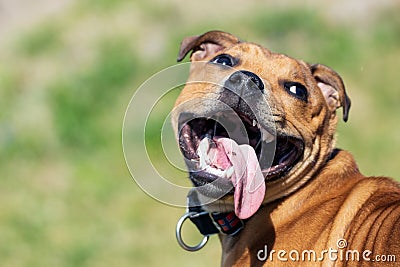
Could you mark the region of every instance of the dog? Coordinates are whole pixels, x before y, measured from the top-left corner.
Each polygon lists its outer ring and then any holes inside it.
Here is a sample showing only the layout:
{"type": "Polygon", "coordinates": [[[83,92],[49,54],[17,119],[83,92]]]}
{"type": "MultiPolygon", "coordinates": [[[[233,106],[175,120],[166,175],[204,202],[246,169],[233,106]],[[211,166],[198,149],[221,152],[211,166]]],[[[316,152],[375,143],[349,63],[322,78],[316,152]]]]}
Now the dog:
{"type": "Polygon", "coordinates": [[[335,132],[338,120],[337,109],[342,108],[344,121],[348,120],[351,103],[341,77],[333,69],[321,64],[309,64],[282,54],[274,53],[258,44],[241,41],[238,37],[222,31],[211,31],[198,36],[187,37],[182,41],[178,57],[180,62],[190,53],[190,72],[188,80],[177,99],[172,114],[172,122],[180,148],[187,164],[190,178],[196,190],[198,205],[209,214],[234,214],[243,223],[243,227],[233,234],[219,233],[222,250],[221,266],[363,266],[380,265],[395,266],[400,259],[400,185],[392,179],[383,177],[366,177],[361,174],[353,157],[349,152],[335,148],[335,132]]]}

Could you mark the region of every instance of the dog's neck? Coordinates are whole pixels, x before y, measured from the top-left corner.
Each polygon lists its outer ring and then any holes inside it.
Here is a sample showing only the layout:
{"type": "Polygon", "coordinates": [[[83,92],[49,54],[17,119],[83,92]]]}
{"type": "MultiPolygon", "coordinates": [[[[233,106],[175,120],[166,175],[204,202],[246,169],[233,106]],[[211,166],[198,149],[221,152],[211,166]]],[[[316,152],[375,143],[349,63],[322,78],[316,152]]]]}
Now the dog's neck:
{"type": "MultiPolygon", "coordinates": [[[[306,210],[310,207],[314,207],[321,206],[321,203],[334,202],[337,196],[333,195],[326,191],[326,184],[329,184],[333,192],[337,192],[335,187],[347,188],[351,188],[359,179],[346,179],[346,177],[353,176],[359,172],[358,168],[351,154],[345,151],[339,150],[334,150],[331,157],[324,167],[301,188],[288,197],[282,198],[262,206],[247,222],[243,230],[236,236],[219,235],[222,248],[222,266],[263,266],[257,257],[257,252],[267,246],[269,250],[273,249],[277,240],[286,236],[295,235],[299,233],[291,232],[291,224],[302,223],[299,221],[305,218],[304,214],[300,214],[298,210],[306,210]],[[337,171],[342,169],[342,173],[337,171]],[[329,167],[334,165],[336,168],[329,167]]],[[[325,211],[335,213],[334,209],[325,211]]]]}

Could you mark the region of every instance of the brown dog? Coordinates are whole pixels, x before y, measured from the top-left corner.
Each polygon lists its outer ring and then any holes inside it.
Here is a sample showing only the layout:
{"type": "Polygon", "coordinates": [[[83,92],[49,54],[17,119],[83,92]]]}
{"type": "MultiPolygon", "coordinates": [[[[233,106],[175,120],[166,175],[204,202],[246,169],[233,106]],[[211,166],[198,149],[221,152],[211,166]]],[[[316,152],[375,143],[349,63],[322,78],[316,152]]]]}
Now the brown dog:
{"type": "Polygon", "coordinates": [[[351,154],[335,148],[335,132],[337,121],[336,109],[343,107],[343,119],[347,121],[350,103],[340,76],[328,67],[319,64],[311,65],[284,55],[274,53],[256,44],[241,41],[236,37],[224,32],[212,31],[199,36],[185,38],[181,45],[178,62],[191,52],[191,69],[188,81],[177,100],[173,113],[173,122],[182,152],[186,159],[193,184],[199,188],[198,193],[204,209],[213,214],[233,211],[244,223],[243,230],[232,235],[220,234],[223,266],[260,266],[297,265],[347,266],[396,265],[400,260],[400,186],[392,180],[382,177],[364,177],[360,172],[351,154]]]}

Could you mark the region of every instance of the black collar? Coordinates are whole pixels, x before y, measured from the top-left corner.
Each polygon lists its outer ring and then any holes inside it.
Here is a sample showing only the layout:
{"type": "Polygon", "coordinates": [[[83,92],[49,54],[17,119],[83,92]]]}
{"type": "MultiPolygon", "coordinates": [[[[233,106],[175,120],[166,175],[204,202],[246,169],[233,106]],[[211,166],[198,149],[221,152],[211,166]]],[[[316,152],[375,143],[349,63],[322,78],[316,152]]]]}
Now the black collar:
{"type": "Polygon", "coordinates": [[[188,195],[188,212],[192,214],[189,218],[196,226],[202,235],[207,236],[219,233],[225,234],[233,236],[240,232],[244,226],[244,222],[236,216],[234,212],[221,213],[213,212],[208,212],[203,209],[197,196],[197,192],[195,190],[191,190],[191,191],[188,195]]]}
{"type": "Polygon", "coordinates": [[[217,234],[223,234],[233,236],[240,232],[244,226],[244,222],[236,216],[234,212],[220,213],[212,212],[208,212],[203,209],[200,201],[199,201],[196,189],[191,189],[187,197],[188,203],[188,208],[186,213],[178,220],[176,227],[176,237],[179,244],[183,249],[190,251],[198,251],[206,245],[210,235],[217,234]],[[186,244],[182,238],[181,231],[183,225],[187,218],[188,218],[195,224],[199,231],[204,237],[200,243],[194,246],[186,244]]]}

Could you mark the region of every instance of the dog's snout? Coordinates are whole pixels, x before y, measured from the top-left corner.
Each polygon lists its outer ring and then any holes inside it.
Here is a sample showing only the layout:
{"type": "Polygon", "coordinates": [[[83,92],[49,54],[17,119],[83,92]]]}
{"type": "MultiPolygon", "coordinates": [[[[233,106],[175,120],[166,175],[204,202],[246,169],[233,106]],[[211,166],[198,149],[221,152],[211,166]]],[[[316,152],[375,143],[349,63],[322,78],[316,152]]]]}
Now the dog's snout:
{"type": "Polygon", "coordinates": [[[243,70],[235,72],[228,78],[227,83],[228,87],[244,87],[247,89],[257,89],[263,91],[264,89],[264,85],[261,79],[255,74],[251,72],[243,70]]]}

